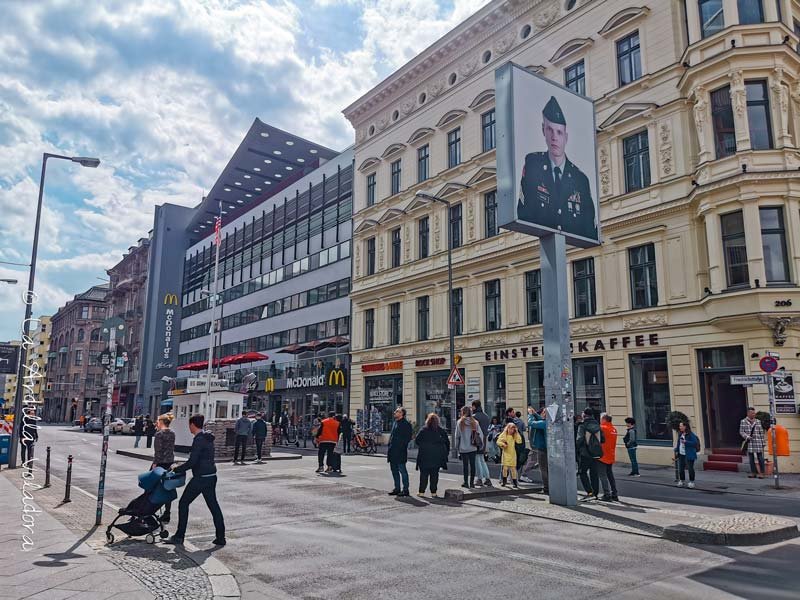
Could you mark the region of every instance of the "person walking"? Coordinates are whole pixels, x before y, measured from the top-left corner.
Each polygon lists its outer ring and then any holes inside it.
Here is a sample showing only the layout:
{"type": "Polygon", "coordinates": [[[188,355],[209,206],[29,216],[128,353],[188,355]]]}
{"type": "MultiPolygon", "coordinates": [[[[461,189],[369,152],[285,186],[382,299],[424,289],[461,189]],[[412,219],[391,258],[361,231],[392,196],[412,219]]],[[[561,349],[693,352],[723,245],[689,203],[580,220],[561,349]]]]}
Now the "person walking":
{"type": "Polygon", "coordinates": [[[353,432],[353,422],[348,415],[343,415],[342,426],[342,431],[341,431],[343,442],[343,450],[344,454],[349,454],[351,451],[351,443],[353,432]]]}
{"type": "Polygon", "coordinates": [[[252,431],[252,422],[244,412],[234,424],[235,440],[233,464],[244,464],[248,442],[248,438],[252,431]],[[241,458],[237,461],[240,448],[241,450],[241,458]]]}
{"type": "Polygon", "coordinates": [[[142,436],[144,431],[144,422],[142,416],[138,415],[135,420],[133,429],[135,437],[135,442],[134,447],[138,448],[142,436]]]}
{"type": "Polygon", "coordinates": [[[415,441],[418,450],[416,462],[416,469],[420,471],[420,479],[418,496],[423,497],[429,483],[432,498],[437,498],[439,474],[440,468],[447,470],[447,463],[450,450],[450,442],[446,431],[440,425],[440,417],[434,413],[430,413],[427,417],[424,425],[417,434],[415,441]]]}
{"type": "Polygon", "coordinates": [[[689,422],[684,421],[679,424],[679,433],[677,443],[674,449],[675,459],[678,463],[679,477],[677,487],[683,487],[685,483],[686,470],[688,466],[689,477],[688,488],[695,488],[695,471],[694,466],[700,447],[700,442],[698,436],[692,432],[689,422]]]}
{"type": "Polygon", "coordinates": [[[38,441],[38,427],[37,422],[38,418],[34,409],[28,410],[24,409],[19,434],[20,452],[21,466],[27,465],[28,471],[32,472],[33,466],[35,445],[38,441]]]}
{"type": "Polygon", "coordinates": [[[328,417],[321,422],[317,435],[318,447],[318,464],[317,473],[323,472],[325,463],[327,467],[326,472],[332,472],[334,463],[333,452],[338,441],[342,424],[336,418],[336,412],[329,412],[328,417]]]}
{"type": "Polygon", "coordinates": [[[743,439],[742,450],[746,450],[749,458],[750,470],[749,478],[756,478],[763,479],[765,468],[764,450],[766,445],[765,436],[762,424],[756,417],[756,410],[752,407],[748,407],[747,411],[747,415],[740,423],[739,434],[743,439]]]}
{"type": "Polygon", "coordinates": [[[635,477],[640,477],[639,471],[639,467],[637,459],[638,435],[636,428],[636,422],[634,418],[628,416],[625,420],[627,430],[623,440],[625,446],[627,450],[631,466],[631,471],[628,476],[635,477]]]}
{"type": "Polygon", "coordinates": [[[507,487],[507,480],[510,474],[513,487],[517,489],[519,488],[517,480],[517,445],[523,443],[523,439],[518,431],[515,423],[511,422],[506,424],[504,431],[498,436],[497,445],[502,449],[501,470],[501,487],[507,487]]]}
{"type": "Polygon", "coordinates": [[[602,434],[602,456],[598,459],[598,474],[603,490],[603,495],[602,500],[607,501],[618,501],[619,499],[615,479],[613,472],[613,465],[615,461],[616,446],[618,434],[616,428],[612,425],[612,416],[606,413],[602,415],[600,427],[602,434]]]}
{"type": "Polygon", "coordinates": [[[462,460],[464,482],[461,487],[474,489],[476,458],[477,453],[482,450],[485,444],[479,424],[472,416],[470,406],[464,406],[461,410],[461,416],[456,425],[455,439],[454,444],[462,460]]]}
{"type": "MultiPolygon", "coordinates": [[[[485,445],[476,455],[476,484],[488,487],[492,487],[489,469],[486,460],[487,457],[485,445]]],[[[480,426],[484,441],[487,437],[490,424],[489,416],[482,410],[482,405],[480,400],[474,400],[471,404],[473,416],[480,426]]]]}
{"type": "Polygon", "coordinates": [[[252,432],[256,446],[256,464],[263,464],[262,455],[263,449],[263,445],[267,436],[267,424],[262,413],[258,413],[256,421],[252,425],[252,432]]]}
{"type": "Polygon", "coordinates": [[[212,543],[218,546],[226,546],[224,517],[216,496],[217,474],[214,457],[214,435],[203,431],[204,421],[204,415],[193,415],[189,420],[189,430],[194,437],[188,460],[184,463],[173,468],[173,472],[180,474],[192,470],[192,478],[186,486],[179,501],[179,511],[178,526],[174,535],[169,539],[168,543],[179,545],[183,544],[188,523],[189,507],[198,496],[202,495],[212,516],[215,529],[215,538],[212,543]]]}
{"type": "MultiPolygon", "coordinates": [[[[168,415],[160,415],[156,422],[157,431],[154,437],[154,459],[150,470],[160,467],[168,471],[172,468],[174,461],[175,433],[170,429],[171,419],[168,415]]],[[[171,519],[171,509],[172,501],[165,504],[164,511],[161,518],[161,522],[165,524],[169,523],[171,519]]]]}
{"type": "Polygon", "coordinates": [[[155,436],[156,430],[155,422],[153,420],[150,415],[147,415],[145,419],[144,431],[146,438],[146,448],[152,448],[153,437],[155,436]]]}
{"type": "MultiPolygon", "coordinates": [[[[549,494],[549,470],[547,450],[547,431],[546,410],[544,407],[540,415],[534,410],[529,411],[528,427],[529,431],[531,448],[540,471],[543,487],[543,494],[549,494]]],[[[532,462],[530,458],[527,464],[526,462],[525,469],[532,462]]],[[[519,479],[522,480],[521,474],[519,479]]]]}
{"type": "Polygon", "coordinates": [[[395,487],[388,494],[403,497],[409,496],[409,478],[406,465],[408,445],[411,441],[413,436],[413,428],[406,418],[406,409],[398,405],[393,414],[394,421],[390,435],[387,452],[387,462],[389,463],[395,487]]]}
{"type": "Polygon", "coordinates": [[[599,483],[598,463],[597,459],[602,456],[603,433],[598,422],[594,417],[594,410],[588,407],[583,411],[583,418],[577,429],[576,442],[576,453],[579,458],[579,477],[586,494],[583,500],[598,499],[599,483]]]}
{"type": "Polygon", "coordinates": [[[487,442],[488,458],[492,460],[497,464],[500,460],[500,450],[496,444],[496,439],[503,430],[503,425],[501,425],[500,420],[496,415],[491,420],[487,433],[487,442]]]}

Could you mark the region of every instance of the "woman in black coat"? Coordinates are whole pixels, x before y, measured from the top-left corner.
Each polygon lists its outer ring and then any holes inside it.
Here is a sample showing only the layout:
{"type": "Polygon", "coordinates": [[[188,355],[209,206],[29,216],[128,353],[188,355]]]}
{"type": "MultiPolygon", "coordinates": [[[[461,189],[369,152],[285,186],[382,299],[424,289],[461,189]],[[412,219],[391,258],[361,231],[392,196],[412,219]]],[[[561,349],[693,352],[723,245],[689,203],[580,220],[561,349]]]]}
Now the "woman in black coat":
{"type": "Polygon", "coordinates": [[[430,480],[431,496],[436,499],[440,467],[446,470],[450,447],[450,442],[446,431],[440,427],[440,420],[438,414],[432,413],[427,416],[425,425],[418,433],[415,439],[415,443],[418,447],[417,462],[417,468],[420,472],[420,480],[418,496],[423,497],[430,480]]]}

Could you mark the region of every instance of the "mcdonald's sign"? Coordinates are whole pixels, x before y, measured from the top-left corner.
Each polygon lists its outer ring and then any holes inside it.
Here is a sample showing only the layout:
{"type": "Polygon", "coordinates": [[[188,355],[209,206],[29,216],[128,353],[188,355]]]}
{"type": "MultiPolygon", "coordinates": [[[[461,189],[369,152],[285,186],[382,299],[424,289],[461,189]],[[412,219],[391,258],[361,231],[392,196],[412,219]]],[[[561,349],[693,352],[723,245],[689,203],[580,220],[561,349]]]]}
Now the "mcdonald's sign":
{"type": "Polygon", "coordinates": [[[177,305],[179,304],[177,295],[173,293],[166,293],[164,297],[164,303],[165,305],[172,304],[177,305]]]}
{"type": "Polygon", "coordinates": [[[274,392],[275,388],[275,380],[271,377],[266,379],[265,386],[265,391],[269,393],[270,392],[274,392]]]}
{"type": "Polygon", "coordinates": [[[340,368],[334,368],[329,372],[328,379],[328,385],[332,387],[335,386],[346,387],[346,375],[344,370],[340,368]]]}

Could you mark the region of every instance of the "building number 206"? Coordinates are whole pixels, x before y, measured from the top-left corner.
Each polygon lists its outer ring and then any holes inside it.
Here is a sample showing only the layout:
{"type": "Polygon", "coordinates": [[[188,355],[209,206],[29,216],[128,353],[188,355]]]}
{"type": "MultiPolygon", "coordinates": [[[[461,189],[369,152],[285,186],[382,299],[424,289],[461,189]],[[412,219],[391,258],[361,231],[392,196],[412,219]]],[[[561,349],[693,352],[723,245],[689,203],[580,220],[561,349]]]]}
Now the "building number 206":
{"type": "Polygon", "coordinates": [[[778,307],[787,307],[792,306],[792,301],[791,299],[787,299],[785,300],[776,300],[775,302],[775,306],[778,307]]]}

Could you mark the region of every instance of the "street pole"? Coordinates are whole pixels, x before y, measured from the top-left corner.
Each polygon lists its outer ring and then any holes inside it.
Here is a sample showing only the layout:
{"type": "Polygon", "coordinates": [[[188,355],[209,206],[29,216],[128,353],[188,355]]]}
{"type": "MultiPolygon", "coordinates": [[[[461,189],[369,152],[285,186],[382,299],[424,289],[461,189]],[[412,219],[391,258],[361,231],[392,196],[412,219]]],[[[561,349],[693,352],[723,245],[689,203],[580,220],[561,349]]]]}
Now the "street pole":
{"type": "Polygon", "coordinates": [[[771,434],[772,442],[773,470],[774,487],[779,490],[780,486],[779,479],[778,460],[777,450],[776,427],[777,422],[775,414],[775,402],[774,381],[772,373],[768,373],[767,376],[770,413],[771,434]]]}
{"type": "Polygon", "coordinates": [[[574,414],[574,401],[572,397],[572,372],[567,287],[566,243],[564,234],[548,234],[540,238],[540,247],[542,282],[544,334],[544,376],[547,419],[547,456],[549,471],[549,497],[552,504],[567,506],[577,506],[577,483],[575,475],[575,444],[573,424],[574,414]]]}
{"type": "MultiPolygon", "coordinates": [[[[454,337],[453,285],[452,268],[452,219],[450,202],[445,200],[440,200],[446,206],[447,216],[447,251],[448,273],[448,319],[449,351],[450,373],[456,367],[455,360],[454,337]]],[[[455,444],[457,420],[457,389],[455,385],[450,388],[451,400],[451,454],[453,458],[458,458],[458,450],[455,444]]]]}
{"type": "Polygon", "coordinates": [[[108,323],[107,328],[109,332],[109,346],[110,360],[106,395],[105,408],[103,419],[103,438],[101,454],[100,471],[98,487],[95,526],[101,525],[102,519],[103,506],[110,428],[112,409],[112,401],[117,369],[116,364],[117,351],[116,346],[116,335],[118,327],[121,331],[124,327],[119,318],[113,318],[114,323],[108,323]]]}
{"type": "Polygon", "coordinates": [[[216,247],[214,273],[213,290],[211,296],[211,326],[209,334],[209,345],[205,404],[203,412],[206,422],[210,421],[213,416],[211,404],[211,383],[216,333],[216,323],[215,319],[216,307],[216,301],[218,290],[218,274],[221,238],[220,230],[221,228],[221,214],[217,218],[215,225],[215,243],[216,247]]]}

